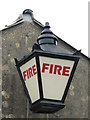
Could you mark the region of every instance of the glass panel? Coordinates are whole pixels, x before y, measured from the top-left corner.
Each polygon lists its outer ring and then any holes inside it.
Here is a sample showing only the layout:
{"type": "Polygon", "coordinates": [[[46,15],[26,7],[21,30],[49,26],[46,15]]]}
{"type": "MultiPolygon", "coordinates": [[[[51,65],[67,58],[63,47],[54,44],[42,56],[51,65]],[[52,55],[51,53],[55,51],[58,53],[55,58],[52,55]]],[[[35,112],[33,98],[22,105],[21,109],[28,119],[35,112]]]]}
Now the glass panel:
{"type": "Polygon", "coordinates": [[[22,73],[23,78],[25,82],[27,89],[32,101],[32,104],[34,102],[40,98],[39,95],[38,82],[37,78],[37,74],[36,61],[34,57],[33,59],[32,59],[20,67],[20,69],[22,73]]]}
{"type": "Polygon", "coordinates": [[[58,59],[46,57],[40,57],[40,61],[41,71],[42,82],[43,90],[44,98],[57,100],[61,100],[63,96],[68,80],[71,73],[72,67],[73,69],[74,61],[66,60],[62,59],[58,59]]]}

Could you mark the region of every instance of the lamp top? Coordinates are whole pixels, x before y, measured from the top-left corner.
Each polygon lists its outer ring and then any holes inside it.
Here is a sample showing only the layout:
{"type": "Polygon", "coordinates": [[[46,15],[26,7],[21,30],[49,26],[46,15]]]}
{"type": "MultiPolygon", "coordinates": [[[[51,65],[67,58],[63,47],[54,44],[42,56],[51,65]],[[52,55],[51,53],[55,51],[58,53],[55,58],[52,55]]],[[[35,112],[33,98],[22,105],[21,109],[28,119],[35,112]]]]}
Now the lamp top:
{"type": "Polygon", "coordinates": [[[58,39],[53,33],[50,29],[49,22],[46,22],[44,28],[44,30],[40,33],[42,34],[38,37],[37,41],[39,45],[46,44],[52,44],[56,45],[58,40],[58,39]]]}
{"type": "Polygon", "coordinates": [[[50,28],[49,23],[50,22],[46,22],[44,27],[46,28],[50,28]]]}

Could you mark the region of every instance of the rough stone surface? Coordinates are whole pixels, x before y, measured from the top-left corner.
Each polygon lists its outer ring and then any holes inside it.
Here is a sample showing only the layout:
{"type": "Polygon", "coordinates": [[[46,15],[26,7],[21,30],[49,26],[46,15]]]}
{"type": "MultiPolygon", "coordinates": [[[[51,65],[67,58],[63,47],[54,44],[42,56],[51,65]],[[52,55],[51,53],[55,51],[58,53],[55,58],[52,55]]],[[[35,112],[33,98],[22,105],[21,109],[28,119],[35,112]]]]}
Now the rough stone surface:
{"type": "MultiPolygon", "coordinates": [[[[0,32],[0,92],[1,94],[2,88],[2,32],[0,32]]],[[[2,96],[0,93],[0,119],[1,119],[2,111],[2,96]]]]}
{"type": "MultiPolygon", "coordinates": [[[[24,92],[23,86],[19,76],[17,70],[15,66],[14,58],[16,57],[16,58],[20,59],[25,55],[29,54],[32,48],[32,45],[36,42],[37,38],[40,34],[42,30],[43,29],[39,26],[33,23],[33,24],[26,22],[23,23],[18,25],[7,29],[2,31],[2,93],[2,104],[3,102],[2,111],[2,117],[7,118],[52,118],[87,118],[88,116],[88,71],[90,72],[90,68],[87,66],[90,65],[90,60],[86,57],[82,55],[78,65],[71,85],[65,102],[66,106],[65,108],[53,114],[38,114],[32,113],[29,109],[29,105],[28,100],[24,92]]],[[[74,49],[69,46],[65,43],[63,41],[59,40],[58,45],[63,48],[67,50],[67,51],[74,52],[74,49]]]]}

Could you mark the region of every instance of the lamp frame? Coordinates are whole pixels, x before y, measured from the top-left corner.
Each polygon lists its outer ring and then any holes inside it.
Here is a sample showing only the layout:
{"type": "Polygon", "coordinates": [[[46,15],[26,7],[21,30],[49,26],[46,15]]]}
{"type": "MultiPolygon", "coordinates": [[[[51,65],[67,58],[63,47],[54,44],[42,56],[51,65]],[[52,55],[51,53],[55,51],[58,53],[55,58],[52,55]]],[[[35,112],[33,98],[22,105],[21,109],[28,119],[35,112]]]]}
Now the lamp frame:
{"type": "Polygon", "coordinates": [[[30,105],[31,103],[31,108],[29,108],[33,111],[39,113],[37,112],[44,113],[52,113],[59,110],[60,109],[64,108],[65,106],[64,101],[65,103],[65,99],[67,95],[70,85],[72,81],[73,76],[77,66],[80,56],[76,55],[65,54],[55,53],[57,52],[50,53],[52,52],[48,52],[36,50],[32,52],[30,52],[32,53],[27,56],[21,59],[21,60],[16,62],[16,66],[20,76],[24,89],[24,90],[26,94],[29,99],[30,105]],[[42,79],[40,69],[40,63],[39,56],[43,56],[46,57],[66,60],[75,61],[70,75],[65,89],[63,96],[61,100],[56,100],[48,99],[44,98],[43,93],[42,79]],[[31,98],[29,94],[23,78],[22,75],[20,68],[23,65],[29,61],[33,58],[35,57],[37,70],[37,75],[38,83],[39,93],[40,99],[37,100],[33,103],[32,104],[31,98]],[[37,110],[37,107],[39,107],[39,110],[37,110]],[[47,110],[47,105],[48,107],[49,110],[47,110]],[[43,109],[42,107],[43,105],[43,109]],[[50,110],[49,108],[50,106],[50,110]]]}

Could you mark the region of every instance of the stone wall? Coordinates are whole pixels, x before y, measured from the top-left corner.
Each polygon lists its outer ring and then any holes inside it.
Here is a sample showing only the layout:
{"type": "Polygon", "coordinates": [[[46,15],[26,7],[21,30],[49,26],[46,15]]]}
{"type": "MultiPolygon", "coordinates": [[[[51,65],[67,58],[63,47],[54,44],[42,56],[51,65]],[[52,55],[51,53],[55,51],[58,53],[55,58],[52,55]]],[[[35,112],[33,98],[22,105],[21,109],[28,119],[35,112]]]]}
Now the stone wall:
{"type": "MultiPolygon", "coordinates": [[[[29,103],[26,95],[25,95],[21,80],[20,79],[19,75],[15,66],[14,58],[16,58],[20,59],[25,55],[29,54],[32,48],[32,45],[36,42],[37,38],[40,34],[42,30],[43,29],[39,26],[33,23],[32,24],[28,22],[25,22],[18,25],[1,31],[2,35],[2,92],[1,90],[2,98],[2,117],[5,118],[87,118],[88,116],[88,68],[88,64],[90,64],[90,60],[86,57],[82,55],[76,70],[73,80],[71,85],[65,102],[66,106],[65,108],[53,114],[40,114],[32,113],[29,109],[29,103]]],[[[74,52],[74,49],[69,46],[65,43],[59,40],[58,45],[63,48],[67,50],[67,51],[74,52]]]]}

